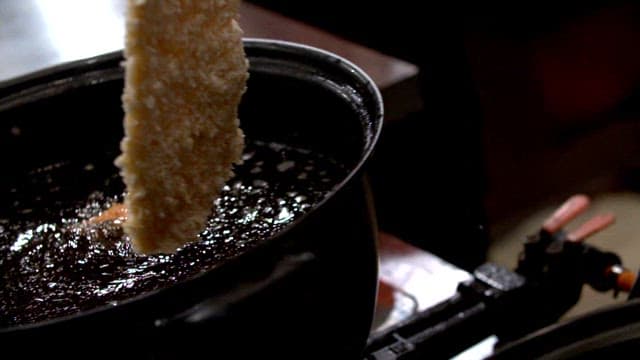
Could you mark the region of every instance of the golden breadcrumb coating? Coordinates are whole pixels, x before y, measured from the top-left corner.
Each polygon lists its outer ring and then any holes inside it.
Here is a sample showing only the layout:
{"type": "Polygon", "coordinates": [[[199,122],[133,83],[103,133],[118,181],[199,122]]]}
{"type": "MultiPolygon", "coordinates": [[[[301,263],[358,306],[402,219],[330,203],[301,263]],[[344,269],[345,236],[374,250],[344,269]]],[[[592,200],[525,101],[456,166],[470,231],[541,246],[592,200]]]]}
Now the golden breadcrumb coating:
{"type": "Polygon", "coordinates": [[[144,253],[169,253],[188,242],[197,239],[197,234],[204,230],[214,200],[227,180],[233,175],[232,168],[234,163],[240,163],[244,142],[238,119],[238,105],[245,90],[248,66],[242,43],[242,32],[237,23],[239,0],[128,0],[127,33],[125,52],[125,87],[123,96],[125,137],[121,144],[122,155],[116,160],[127,188],[125,200],[128,216],[123,228],[130,237],[135,250],[144,253]]]}

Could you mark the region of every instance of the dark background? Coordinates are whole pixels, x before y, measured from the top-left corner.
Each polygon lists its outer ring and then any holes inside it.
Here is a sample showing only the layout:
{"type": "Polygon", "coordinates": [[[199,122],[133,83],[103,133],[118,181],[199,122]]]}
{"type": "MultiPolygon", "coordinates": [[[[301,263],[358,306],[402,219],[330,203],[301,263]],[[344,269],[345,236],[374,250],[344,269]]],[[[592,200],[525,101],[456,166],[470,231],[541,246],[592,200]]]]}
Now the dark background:
{"type": "Polygon", "coordinates": [[[472,4],[460,2],[426,2],[402,0],[387,2],[325,0],[313,1],[251,0],[257,4],[316,26],[353,41],[420,66],[420,88],[424,103],[423,110],[387,124],[371,170],[381,228],[469,269],[484,261],[490,233],[500,232],[498,224],[529,207],[550,199],[558,201],[577,191],[597,192],[636,187],[636,165],[640,163],[637,92],[640,81],[640,6],[632,1],[533,1],[511,2],[489,1],[472,4]]]}

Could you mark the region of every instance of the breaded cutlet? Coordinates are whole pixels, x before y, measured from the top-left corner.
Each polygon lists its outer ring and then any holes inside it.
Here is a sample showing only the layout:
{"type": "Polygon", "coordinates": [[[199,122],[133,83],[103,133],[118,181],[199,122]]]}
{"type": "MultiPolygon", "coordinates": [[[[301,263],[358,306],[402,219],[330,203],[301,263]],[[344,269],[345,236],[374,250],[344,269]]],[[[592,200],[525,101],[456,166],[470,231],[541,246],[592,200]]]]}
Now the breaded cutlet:
{"type": "Polygon", "coordinates": [[[141,253],[170,253],[186,243],[197,239],[197,235],[204,229],[214,201],[226,181],[233,176],[233,164],[240,164],[244,141],[238,118],[238,106],[246,86],[248,64],[243,50],[242,31],[237,23],[239,0],[129,0],[126,25],[127,33],[125,49],[125,87],[123,95],[125,137],[121,143],[122,153],[116,161],[127,189],[125,200],[128,216],[123,226],[131,241],[135,250],[141,253]]]}

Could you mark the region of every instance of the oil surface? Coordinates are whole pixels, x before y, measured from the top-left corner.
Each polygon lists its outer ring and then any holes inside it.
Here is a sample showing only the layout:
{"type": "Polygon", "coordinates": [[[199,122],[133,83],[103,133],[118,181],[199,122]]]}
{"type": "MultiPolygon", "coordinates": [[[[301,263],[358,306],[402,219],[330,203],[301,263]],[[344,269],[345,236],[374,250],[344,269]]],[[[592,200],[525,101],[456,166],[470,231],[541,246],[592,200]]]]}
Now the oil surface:
{"type": "Polygon", "coordinates": [[[64,162],[35,169],[25,176],[12,179],[0,194],[4,198],[0,218],[0,327],[32,323],[110,304],[182,281],[217,266],[224,260],[240,253],[277,233],[324,198],[328,192],[344,178],[346,170],[336,162],[308,151],[276,143],[252,142],[246,147],[243,164],[236,168],[236,175],[224,188],[221,195],[212,205],[213,210],[206,229],[200,235],[198,240],[169,255],[144,256],[133,252],[117,221],[90,225],[86,221],[123,199],[123,186],[110,157],[89,162],[64,162]]]}

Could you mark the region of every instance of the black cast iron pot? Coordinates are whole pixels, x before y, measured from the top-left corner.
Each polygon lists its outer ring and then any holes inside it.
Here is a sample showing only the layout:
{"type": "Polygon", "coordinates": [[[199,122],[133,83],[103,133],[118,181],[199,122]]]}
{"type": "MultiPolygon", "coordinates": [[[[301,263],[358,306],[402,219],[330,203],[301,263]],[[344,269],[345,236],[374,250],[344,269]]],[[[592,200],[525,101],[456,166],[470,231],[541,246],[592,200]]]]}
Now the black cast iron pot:
{"type": "MultiPolygon", "coordinates": [[[[245,252],[229,257],[220,265],[192,279],[115,304],[44,322],[0,329],[0,352],[29,357],[36,355],[95,358],[100,357],[131,358],[242,358],[248,355],[260,355],[266,358],[357,358],[364,345],[371,324],[377,284],[377,262],[375,242],[375,223],[362,169],[377,140],[383,116],[380,95],[372,81],[359,69],[337,56],[309,47],[274,41],[246,40],[245,47],[250,63],[250,81],[239,113],[247,138],[258,138],[308,148],[336,159],[348,167],[348,174],[319,205],[281,232],[245,252]]],[[[0,85],[0,152],[3,158],[1,185],[14,175],[27,172],[41,165],[80,157],[89,158],[117,150],[122,134],[121,94],[123,87],[122,53],[115,53],[50,69],[0,85]]],[[[90,190],[79,175],[71,172],[68,179],[80,179],[72,189],[74,196],[90,190]]],[[[4,216],[11,215],[11,205],[0,198],[4,216]]]]}

